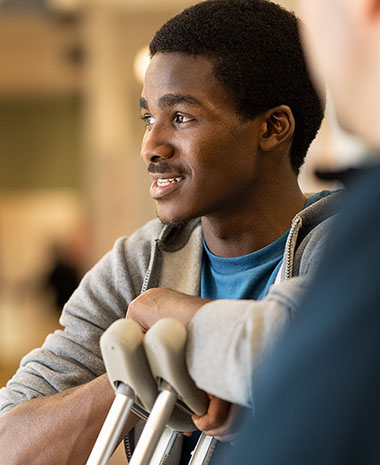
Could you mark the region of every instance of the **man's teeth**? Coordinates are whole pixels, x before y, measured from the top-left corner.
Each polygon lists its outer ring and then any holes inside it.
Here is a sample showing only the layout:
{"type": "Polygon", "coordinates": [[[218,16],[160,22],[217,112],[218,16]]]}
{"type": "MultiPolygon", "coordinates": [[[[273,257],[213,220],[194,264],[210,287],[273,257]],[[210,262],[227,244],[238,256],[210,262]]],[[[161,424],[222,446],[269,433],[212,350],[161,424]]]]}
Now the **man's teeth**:
{"type": "Polygon", "coordinates": [[[176,177],[178,178],[173,178],[157,179],[157,183],[158,187],[164,187],[174,183],[178,182],[183,178],[181,177],[176,177]]]}

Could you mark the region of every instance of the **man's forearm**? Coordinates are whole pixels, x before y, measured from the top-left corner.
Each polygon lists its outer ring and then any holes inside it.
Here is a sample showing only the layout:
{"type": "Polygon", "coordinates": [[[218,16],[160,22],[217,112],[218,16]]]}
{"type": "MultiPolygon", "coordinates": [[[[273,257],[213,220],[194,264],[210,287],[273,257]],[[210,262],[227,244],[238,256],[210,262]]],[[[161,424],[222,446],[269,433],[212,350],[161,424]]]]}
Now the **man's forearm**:
{"type": "Polygon", "coordinates": [[[189,326],[186,350],[186,363],[190,374],[199,388],[220,398],[248,408],[252,407],[252,380],[254,372],[261,363],[269,348],[275,341],[289,319],[290,311],[286,305],[285,298],[276,300],[273,296],[276,292],[272,290],[271,295],[261,301],[227,300],[214,301],[203,306],[195,315],[189,326]]]}
{"type": "MultiPolygon", "coordinates": [[[[115,396],[107,377],[104,375],[86,384],[51,396],[31,400],[16,407],[6,414],[0,422],[0,465],[72,465],[84,465],[95,441],[115,396]]],[[[128,419],[125,432],[132,428],[137,421],[137,417],[131,415],[128,419]]]]}

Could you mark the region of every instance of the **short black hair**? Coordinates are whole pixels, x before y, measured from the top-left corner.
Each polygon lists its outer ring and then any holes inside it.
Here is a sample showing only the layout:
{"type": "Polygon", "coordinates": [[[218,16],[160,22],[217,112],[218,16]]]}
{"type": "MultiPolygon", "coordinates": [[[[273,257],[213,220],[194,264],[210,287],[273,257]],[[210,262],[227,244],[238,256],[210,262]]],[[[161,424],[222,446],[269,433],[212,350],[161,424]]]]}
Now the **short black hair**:
{"type": "Polygon", "coordinates": [[[214,75],[225,88],[235,97],[237,104],[237,111],[244,119],[252,119],[270,109],[280,105],[288,105],[292,110],[296,123],[295,132],[291,150],[291,163],[294,171],[298,174],[310,145],[317,133],[323,119],[324,107],[319,98],[310,79],[300,41],[297,18],[293,13],[267,0],[206,0],[188,8],[168,21],[157,31],[150,44],[150,54],[176,52],[192,55],[202,55],[214,60],[214,75]]]}

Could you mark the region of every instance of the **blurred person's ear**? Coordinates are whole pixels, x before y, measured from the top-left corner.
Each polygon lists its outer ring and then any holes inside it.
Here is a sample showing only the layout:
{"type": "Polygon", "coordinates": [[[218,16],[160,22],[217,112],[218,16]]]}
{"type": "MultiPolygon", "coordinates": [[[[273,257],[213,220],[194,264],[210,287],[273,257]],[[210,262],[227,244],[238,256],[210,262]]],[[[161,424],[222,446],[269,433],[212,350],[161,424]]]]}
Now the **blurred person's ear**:
{"type": "Polygon", "coordinates": [[[357,3],[362,3],[364,7],[367,11],[367,15],[370,17],[379,19],[380,13],[380,0],[360,0],[362,1],[357,3]]]}
{"type": "Polygon", "coordinates": [[[350,4],[351,13],[352,17],[358,19],[361,23],[370,24],[379,20],[380,16],[380,0],[343,0],[350,4]]]}
{"type": "Polygon", "coordinates": [[[373,59],[380,58],[380,0],[347,0],[354,5],[355,10],[351,11],[353,16],[358,22],[357,24],[361,30],[358,29],[362,41],[361,46],[371,49],[373,54],[373,59]]]}

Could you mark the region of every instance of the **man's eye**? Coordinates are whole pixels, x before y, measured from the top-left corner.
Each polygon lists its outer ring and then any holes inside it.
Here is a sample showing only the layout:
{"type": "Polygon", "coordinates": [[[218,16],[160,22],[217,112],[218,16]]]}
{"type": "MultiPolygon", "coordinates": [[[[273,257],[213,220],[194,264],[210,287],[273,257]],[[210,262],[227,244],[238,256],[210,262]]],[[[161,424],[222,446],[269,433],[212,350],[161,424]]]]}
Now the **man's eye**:
{"type": "Polygon", "coordinates": [[[152,115],[148,114],[146,114],[141,116],[141,119],[145,122],[146,126],[150,126],[154,123],[154,119],[152,115]]]}
{"type": "Polygon", "coordinates": [[[186,123],[193,120],[194,119],[188,116],[182,115],[184,114],[177,113],[175,116],[174,121],[177,123],[186,123]]]}

